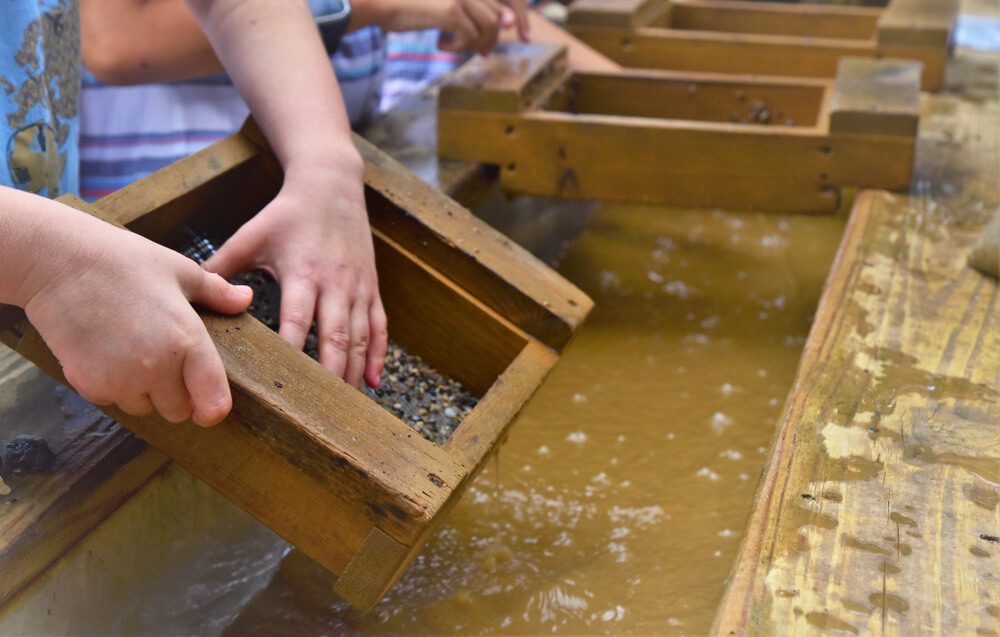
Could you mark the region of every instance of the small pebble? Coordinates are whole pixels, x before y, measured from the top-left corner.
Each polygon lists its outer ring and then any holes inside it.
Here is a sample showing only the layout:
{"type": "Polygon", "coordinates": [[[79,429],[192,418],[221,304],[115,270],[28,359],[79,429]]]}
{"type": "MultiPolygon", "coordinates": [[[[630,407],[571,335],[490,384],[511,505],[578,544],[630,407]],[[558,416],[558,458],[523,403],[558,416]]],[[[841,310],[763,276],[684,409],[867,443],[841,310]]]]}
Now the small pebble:
{"type": "Polygon", "coordinates": [[[22,435],[16,437],[5,445],[3,453],[3,461],[2,466],[5,476],[40,473],[47,472],[55,460],[55,455],[49,447],[45,439],[39,437],[27,435],[22,435]]]}

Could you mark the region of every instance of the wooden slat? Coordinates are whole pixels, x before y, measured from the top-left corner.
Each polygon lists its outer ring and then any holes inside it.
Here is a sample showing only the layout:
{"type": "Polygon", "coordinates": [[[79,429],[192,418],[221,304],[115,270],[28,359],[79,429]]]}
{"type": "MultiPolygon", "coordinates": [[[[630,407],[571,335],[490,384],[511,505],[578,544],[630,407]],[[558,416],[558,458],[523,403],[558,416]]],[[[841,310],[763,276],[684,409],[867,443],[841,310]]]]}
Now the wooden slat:
{"type": "Polygon", "coordinates": [[[799,3],[748,2],[744,0],[699,0],[692,2],[675,2],[671,9],[669,27],[675,29],[711,31],[768,35],[789,35],[818,38],[836,38],[866,40],[872,37],[882,12],[879,8],[804,4],[799,3]]]}
{"type": "Polygon", "coordinates": [[[369,215],[374,226],[405,249],[420,254],[423,260],[448,276],[456,284],[519,328],[556,349],[563,348],[593,307],[593,302],[584,294],[525,250],[505,237],[441,192],[427,187],[403,166],[360,138],[354,140],[365,160],[369,215]]]}
{"type": "Polygon", "coordinates": [[[670,30],[655,28],[639,28],[629,31],[614,28],[570,25],[572,33],[615,61],[627,67],[683,71],[690,71],[794,77],[834,77],[839,59],[846,56],[872,56],[875,50],[874,41],[819,38],[806,41],[792,36],[768,36],[696,31],[670,30]]]}
{"type": "Polygon", "coordinates": [[[920,114],[920,79],[921,67],[919,63],[899,60],[876,60],[868,58],[843,58],[840,63],[830,106],[830,129],[832,133],[894,135],[914,138],[917,133],[920,114]]]}
{"type": "Polygon", "coordinates": [[[916,45],[946,49],[950,46],[959,5],[959,0],[892,0],[883,12],[877,24],[877,39],[880,44],[889,45],[916,45]]]}
{"type": "Polygon", "coordinates": [[[751,121],[753,110],[763,105],[769,113],[768,120],[777,125],[816,126],[825,92],[830,86],[829,81],[781,79],[760,81],[751,78],[681,72],[623,71],[609,73],[577,73],[573,75],[567,93],[567,109],[572,113],[613,115],[720,122],[751,121]]]}
{"type": "MultiPolygon", "coordinates": [[[[584,13],[578,19],[571,10],[568,25],[572,33],[612,59],[628,67],[798,77],[834,77],[841,57],[890,57],[923,62],[922,88],[934,92],[942,88],[957,9],[957,0],[893,0],[884,11],[856,8],[706,0],[696,2],[679,2],[671,9],[669,22],[659,23],[601,19],[599,14],[584,13]],[[877,17],[877,25],[862,34],[860,27],[877,17]],[[859,34],[851,38],[848,33],[856,27],[859,34]]],[[[595,0],[599,5],[614,0],[595,0]]]]}
{"type": "Polygon", "coordinates": [[[951,635],[994,634],[1000,631],[1000,588],[997,584],[1000,501],[1000,290],[995,282],[967,267],[966,257],[976,235],[998,203],[996,167],[1000,161],[1000,116],[995,103],[977,106],[949,98],[931,98],[924,111],[934,113],[924,137],[919,180],[928,187],[911,197],[868,191],[859,198],[821,302],[794,386],[780,421],[737,562],[715,625],[715,634],[826,634],[951,635]]]}
{"type": "Polygon", "coordinates": [[[477,109],[493,111],[517,112],[526,108],[543,92],[546,87],[562,75],[567,65],[566,47],[561,45],[537,44],[529,45],[517,42],[504,42],[488,57],[477,56],[461,67],[441,90],[439,96],[440,104],[454,108],[477,109]]]}
{"type": "Polygon", "coordinates": [[[590,24],[602,26],[615,26],[628,28],[645,25],[662,18],[669,12],[671,5],[670,0],[575,0],[569,7],[568,18],[569,24],[590,24]]]}
{"type": "Polygon", "coordinates": [[[913,139],[841,135],[830,137],[813,129],[790,128],[540,113],[511,115],[446,110],[440,111],[439,152],[447,158],[487,161],[501,165],[501,179],[510,190],[538,195],[740,209],[831,212],[837,208],[836,187],[850,185],[907,188],[912,170],[913,139]]]}

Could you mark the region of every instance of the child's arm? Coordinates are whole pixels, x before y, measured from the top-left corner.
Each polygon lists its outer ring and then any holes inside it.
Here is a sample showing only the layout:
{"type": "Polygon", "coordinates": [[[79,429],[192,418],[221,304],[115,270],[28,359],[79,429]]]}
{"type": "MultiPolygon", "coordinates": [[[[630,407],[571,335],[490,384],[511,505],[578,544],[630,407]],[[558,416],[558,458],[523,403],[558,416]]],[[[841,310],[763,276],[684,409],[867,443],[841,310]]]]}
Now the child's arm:
{"type": "Polygon", "coordinates": [[[373,243],[364,200],[364,164],[353,145],[348,121],[339,87],[306,4],[284,0],[189,0],[189,5],[270,142],[284,170],[284,183],[277,197],[242,228],[204,265],[226,277],[250,268],[263,268],[273,273],[282,287],[280,335],[301,349],[315,315],[317,321],[321,364],[356,386],[364,378],[369,385],[378,386],[387,344],[387,328],[376,277],[373,243]]]}
{"type": "MultiPolygon", "coordinates": [[[[87,68],[105,84],[128,84],[179,81],[225,72],[198,24],[183,0],[80,0],[83,58],[87,68]]],[[[452,34],[445,45],[449,50],[488,52],[496,42],[501,24],[501,11],[506,6],[515,16],[520,24],[527,24],[526,0],[355,0],[352,4],[351,30],[374,24],[388,31],[437,28],[452,34]]]]}
{"type": "Polygon", "coordinates": [[[62,365],[66,380],[85,398],[98,405],[115,404],[131,415],[146,415],[155,410],[172,423],[192,419],[203,426],[218,423],[231,409],[232,401],[222,362],[191,302],[222,313],[238,313],[247,308],[252,295],[247,287],[231,285],[217,275],[204,271],[191,260],[132,233],[117,228],[54,201],[0,186],[0,303],[20,306],[62,365]]]}

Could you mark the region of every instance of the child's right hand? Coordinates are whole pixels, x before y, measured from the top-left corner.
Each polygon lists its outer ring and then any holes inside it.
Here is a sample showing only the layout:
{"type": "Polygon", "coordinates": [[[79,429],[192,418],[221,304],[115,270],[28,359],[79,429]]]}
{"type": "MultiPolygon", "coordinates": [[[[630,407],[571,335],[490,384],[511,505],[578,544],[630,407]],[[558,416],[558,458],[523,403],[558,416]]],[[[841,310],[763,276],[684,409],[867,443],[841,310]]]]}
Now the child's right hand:
{"type": "Polygon", "coordinates": [[[512,20],[517,27],[518,35],[523,42],[528,40],[527,0],[401,0],[378,0],[382,7],[378,24],[387,31],[403,31],[434,28],[442,30],[442,38],[439,45],[442,50],[458,52],[474,51],[484,55],[489,54],[497,44],[500,32],[508,20],[512,20]]]}
{"type": "Polygon", "coordinates": [[[191,302],[220,313],[233,314],[246,310],[253,292],[245,286],[234,286],[181,255],[130,232],[115,227],[87,215],[66,209],[60,217],[63,226],[47,241],[52,249],[24,277],[17,301],[63,367],[66,379],[84,398],[97,405],[115,404],[128,414],[142,416],[155,411],[174,424],[191,419],[203,426],[215,425],[228,414],[233,404],[222,360],[191,302]]]}

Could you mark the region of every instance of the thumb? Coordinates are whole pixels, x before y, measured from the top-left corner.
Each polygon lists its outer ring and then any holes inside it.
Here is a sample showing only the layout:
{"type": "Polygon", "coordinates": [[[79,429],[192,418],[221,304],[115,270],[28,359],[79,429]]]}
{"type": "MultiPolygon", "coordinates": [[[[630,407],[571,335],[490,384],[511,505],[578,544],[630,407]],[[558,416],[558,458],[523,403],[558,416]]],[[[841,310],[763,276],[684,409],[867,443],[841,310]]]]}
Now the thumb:
{"type": "Polygon", "coordinates": [[[189,297],[192,303],[196,303],[210,310],[224,314],[235,314],[245,311],[253,300],[253,290],[247,285],[232,285],[217,274],[202,271],[200,278],[194,284],[189,297]]]}

